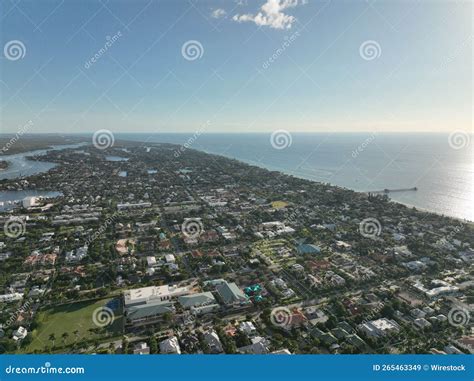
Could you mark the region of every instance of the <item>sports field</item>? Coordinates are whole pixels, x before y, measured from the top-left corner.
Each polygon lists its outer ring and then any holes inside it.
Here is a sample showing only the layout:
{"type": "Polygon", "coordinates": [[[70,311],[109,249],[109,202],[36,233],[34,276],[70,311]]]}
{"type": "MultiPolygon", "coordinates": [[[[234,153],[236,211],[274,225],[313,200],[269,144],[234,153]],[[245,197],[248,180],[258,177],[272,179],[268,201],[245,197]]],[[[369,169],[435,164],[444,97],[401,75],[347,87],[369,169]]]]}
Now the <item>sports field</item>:
{"type": "Polygon", "coordinates": [[[81,302],[53,307],[39,312],[37,317],[38,327],[32,332],[32,341],[24,351],[28,353],[38,350],[44,351],[46,348],[57,347],[65,347],[90,341],[102,339],[106,337],[112,337],[122,332],[122,312],[120,304],[117,299],[107,299],[81,302]]]}

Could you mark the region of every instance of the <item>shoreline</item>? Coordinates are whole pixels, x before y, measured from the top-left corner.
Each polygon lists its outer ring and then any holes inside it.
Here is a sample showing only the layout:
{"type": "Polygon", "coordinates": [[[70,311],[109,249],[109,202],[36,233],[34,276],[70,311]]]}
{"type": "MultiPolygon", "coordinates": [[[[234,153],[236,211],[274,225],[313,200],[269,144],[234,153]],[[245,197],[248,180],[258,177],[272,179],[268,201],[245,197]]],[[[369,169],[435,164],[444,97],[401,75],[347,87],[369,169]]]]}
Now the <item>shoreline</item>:
{"type": "MultiPolygon", "coordinates": [[[[266,170],[271,171],[276,171],[286,175],[305,180],[321,184],[328,184],[332,186],[336,187],[340,189],[349,190],[358,193],[369,193],[367,192],[354,189],[338,185],[333,183],[327,182],[323,182],[301,176],[291,173],[285,171],[280,168],[276,170],[270,168],[263,165],[260,165],[253,162],[250,163],[234,157],[230,156],[226,156],[221,154],[217,154],[206,151],[195,149],[197,151],[201,152],[215,156],[235,160],[242,163],[249,165],[253,165],[266,170]]],[[[456,216],[451,215],[443,214],[439,212],[415,205],[394,200],[389,197],[390,202],[405,206],[406,207],[411,209],[413,208],[417,210],[417,211],[434,214],[440,217],[445,217],[449,218],[454,219],[461,222],[470,224],[474,224],[474,220],[471,220],[456,216]]]]}
{"type": "MultiPolygon", "coordinates": [[[[195,148],[187,148],[187,149],[213,156],[237,161],[243,164],[260,168],[271,172],[273,171],[278,172],[284,175],[297,178],[319,184],[328,184],[339,189],[348,190],[356,193],[363,194],[367,192],[346,187],[329,182],[324,182],[309,178],[289,172],[277,166],[273,167],[273,168],[265,166],[258,162],[246,161],[229,155],[219,154],[195,148]]],[[[456,216],[444,214],[424,207],[417,206],[415,205],[394,200],[389,197],[390,202],[404,206],[411,209],[413,208],[418,211],[435,215],[441,217],[449,218],[461,222],[469,224],[474,224],[474,220],[471,220],[456,216]]],[[[115,148],[121,145],[140,144],[160,145],[167,144],[180,148],[182,145],[176,143],[162,142],[143,142],[135,140],[118,139],[116,142],[115,148]]],[[[32,151],[26,151],[22,153],[25,155],[30,152],[37,151],[36,149],[32,151]]],[[[83,143],[79,145],[89,145],[92,143],[83,143]]],[[[0,163],[2,160],[0,155],[0,157],[0,163]]],[[[0,169],[1,174],[2,169],[0,169]]]]}

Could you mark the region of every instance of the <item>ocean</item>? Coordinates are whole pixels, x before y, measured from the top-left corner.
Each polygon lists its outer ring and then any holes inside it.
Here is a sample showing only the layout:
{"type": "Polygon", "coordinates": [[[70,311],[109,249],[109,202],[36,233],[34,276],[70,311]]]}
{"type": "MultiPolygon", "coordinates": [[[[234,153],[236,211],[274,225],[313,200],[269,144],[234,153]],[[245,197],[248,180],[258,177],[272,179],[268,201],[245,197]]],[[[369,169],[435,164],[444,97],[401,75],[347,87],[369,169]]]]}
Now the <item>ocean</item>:
{"type": "Polygon", "coordinates": [[[115,138],[145,142],[162,142],[183,145],[183,148],[190,148],[239,160],[243,162],[307,179],[331,184],[363,192],[390,189],[408,189],[416,187],[416,191],[412,190],[389,193],[391,199],[398,202],[437,213],[474,221],[474,138],[469,135],[462,135],[403,133],[311,133],[288,133],[281,131],[274,134],[269,133],[241,134],[190,133],[172,134],[115,134],[115,138]]]}

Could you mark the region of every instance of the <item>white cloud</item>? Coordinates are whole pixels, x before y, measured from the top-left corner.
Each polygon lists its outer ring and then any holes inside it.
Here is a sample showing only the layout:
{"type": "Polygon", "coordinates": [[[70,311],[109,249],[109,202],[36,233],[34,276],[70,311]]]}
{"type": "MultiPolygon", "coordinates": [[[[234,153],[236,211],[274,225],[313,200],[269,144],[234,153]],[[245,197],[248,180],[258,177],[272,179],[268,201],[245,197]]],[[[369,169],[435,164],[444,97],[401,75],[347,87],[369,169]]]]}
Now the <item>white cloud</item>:
{"type": "Polygon", "coordinates": [[[253,22],[259,26],[268,26],[275,29],[289,29],[296,20],[295,17],[284,13],[283,10],[290,8],[293,8],[300,4],[304,5],[308,1],[304,0],[267,0],[261,7],[259,12],[256,14],[235,14],[232,19],[237,22],[253,22]]]}
{"type": "Polygon", "coordinates": [[[218,8],[216,9],[214,9],[211,14],[211,17],[217,19],[224,17],[227,13],[224,9],[218,8]]]}

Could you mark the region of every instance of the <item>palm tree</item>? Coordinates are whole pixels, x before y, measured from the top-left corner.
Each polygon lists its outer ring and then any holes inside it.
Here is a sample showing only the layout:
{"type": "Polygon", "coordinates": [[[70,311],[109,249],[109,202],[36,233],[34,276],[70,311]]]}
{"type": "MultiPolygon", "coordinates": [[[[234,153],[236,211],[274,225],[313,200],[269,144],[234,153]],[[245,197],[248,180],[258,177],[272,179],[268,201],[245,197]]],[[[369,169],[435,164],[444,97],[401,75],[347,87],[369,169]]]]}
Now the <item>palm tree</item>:
{"type": "Polygon", "coordinates": [[[76,329],[76,330],[73,331],[73,333],[75,337],[75,341],[77,341],[79,332],[80,331],[76,329]]]}
{"type": "Polygon", "coordinates": [[[56,338],[54,333],[52,333],[49,335],[49,339],[52,343],[53,348],[54,347],[56,338]]]}
{"type": "Polygon", "coordinates": [[[65,346],[65,343],[68,337],[69,337],[69,333],[68,332],[64,332],[62,335],[63,346],[64,344],[65,346]]]}

